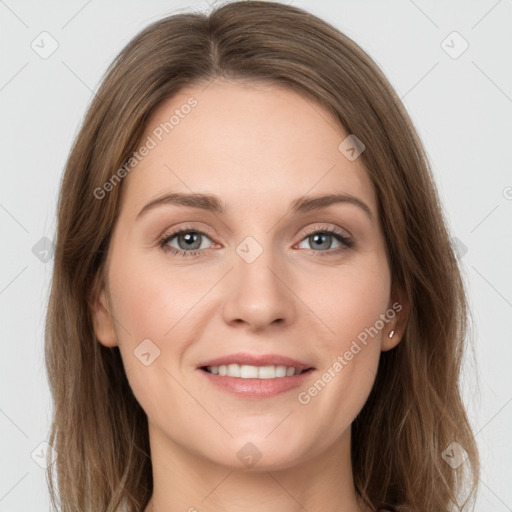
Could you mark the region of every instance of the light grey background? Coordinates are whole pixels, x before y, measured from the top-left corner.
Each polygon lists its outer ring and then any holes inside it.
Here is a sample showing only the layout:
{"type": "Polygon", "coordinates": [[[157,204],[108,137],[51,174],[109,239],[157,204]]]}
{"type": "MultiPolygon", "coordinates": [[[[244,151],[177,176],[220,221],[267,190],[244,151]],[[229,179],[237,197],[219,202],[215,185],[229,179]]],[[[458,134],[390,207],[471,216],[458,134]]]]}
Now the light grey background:
{"type": "MultiPolygon", "coordinates": [[[[477,511],[512,512],[511,462],[512,390],[512,339],[509,322],[512,317],[512,276],[510,270],[512,247],[512,70],[512,0],[453,1],[397,0],[387,2],[351,0],[331,1],[293,0],[293,4],[307,9],[329,21],[362,46],[382,68],[408,108],[430,157],[451,231],[461,258],[473,308],[476,372],[472,363],[465,365],[464,394],[482,456],[483,469],[477,511]],[[466,40],[469,47],[459,57],[466,40]]],[[[128,41],[148,23],[180,10],[209,10],[208,2],[172,1],[42,1],[0,0],[0,99],[2,136],[0,142],[0,224],[1,228],[0,303],[2,343],[0,383],[0,512],[47,510],[49,504],[44,470],[35,462],[44,449],[50,418],[50,399],[42,355],[44,318],[53,261],[41,238],[54,239],[57,192],[68,152],[86,109],[107,66],[128,41]],[[30,45],[42,52],[51,49],[52,38],[59,44],[55,52],[44,60],[30,45]],[[52,36],[39,36],[44,30],[52,36]]]]}

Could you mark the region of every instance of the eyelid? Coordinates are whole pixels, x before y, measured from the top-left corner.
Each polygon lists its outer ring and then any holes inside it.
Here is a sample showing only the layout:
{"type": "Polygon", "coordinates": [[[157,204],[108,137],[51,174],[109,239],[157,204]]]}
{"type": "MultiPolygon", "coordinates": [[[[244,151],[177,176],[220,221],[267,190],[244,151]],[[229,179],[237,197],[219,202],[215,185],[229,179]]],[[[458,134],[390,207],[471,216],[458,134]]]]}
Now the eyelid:
{"type": "Polygon", "coordinates": [[[204,229],[196,226],[186,224],[176,228],[170,228],[165,230],[162,234],[158,236],[157,241],[160,242],[166,238],[173,237],[184,232],[189,232],[189,231],[201,234],[206,236],[210,238],[217,238],[217,235],[209,232],[208,228],[204,229]]]}
{"type": "Polygon", "coordinates": [[[314,233],[319,232],[336,232],[341,235],[347,239],[352,240],[352,235],[345,229],[339,228],[339,227],[322,223],[317,223],[305,229],[305,231],[301,240],[306,237],[314,233]]]}

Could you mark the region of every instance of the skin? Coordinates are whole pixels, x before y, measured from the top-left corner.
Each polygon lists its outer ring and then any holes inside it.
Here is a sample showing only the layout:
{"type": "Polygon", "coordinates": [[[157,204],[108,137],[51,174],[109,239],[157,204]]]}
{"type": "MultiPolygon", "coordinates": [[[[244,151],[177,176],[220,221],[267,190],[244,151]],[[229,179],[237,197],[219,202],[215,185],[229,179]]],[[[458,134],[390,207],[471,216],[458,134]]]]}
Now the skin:
{"type": "MultiPolygon", "coordinates": [[[[208,86],[191,86],[160,105],[151,118],[142,142],[193,95],[199,104],[125,177],[119,217],[113,231],[104,284],[99,282],[91,306],[97,339],[107,347],[119,346],[130,385],[148,418],[155,491],[145,512],[204,511],[318,510],[351,512],[372,510],[358,501],[352,481],[350,454],[350,426],[368,397],[375,378],[380,352],[394,347],[401,339],[408,306],[401,290],[392,290],[390,270],[373,187],[360,158],[350,162],[337,148],[347,136],[327,110],[296,93],[278,86],[216,80],[208,86]],[[303,386],[268,399],[243,399],[213,387],[197,367],[201,361],[241,351],[257,354],[282,354],[308,363],[316,368],[303,386]],[[377,321],[398,300],[403,307],[307,405],[297,401],[298,392],[308,389],[351,345],[358,335],[377,321]],[[216,193],[227,205],[223,214],[177,205],[158,206],[136,220],[137,214],[149,201],[168,192],[216,193]],[[369,205],[373,220],[357,205],[342,203],[300,214],[290,214],[289,203],[300,196],[336,193],[350,193],[369,205]],[[184,257],[166,252],[159,244],[160,237],[184,226],[204,232],[199,255],[184,257]],[[355,241],[353,247],[334,253],[342,244],[330,236],[319,248],[305,230],[312,227],[321,233],[336,228],[355,241]],[[248,235],[254,238],[264,251],[250,264],[235,251],[248,235]],[[147,367],[133,353],[146,338],[160,349],[160,355],[147,367]],[[263,457],[249,468],[236,455],[250,441],[263,457]]],[[[188,250],[181,236],[167,243],[176,249],[188,250]]]]}

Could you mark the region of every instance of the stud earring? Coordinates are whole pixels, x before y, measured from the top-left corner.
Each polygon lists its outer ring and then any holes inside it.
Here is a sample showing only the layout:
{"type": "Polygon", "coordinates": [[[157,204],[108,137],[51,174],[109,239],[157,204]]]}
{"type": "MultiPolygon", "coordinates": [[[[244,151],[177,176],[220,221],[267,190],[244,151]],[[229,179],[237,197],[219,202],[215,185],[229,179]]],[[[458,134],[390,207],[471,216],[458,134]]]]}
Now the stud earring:
{"type": "Polygon", "coordinates": [[[393,337],[395,331],[393,330],[389,333],[388,337],[391,338],[393,337]]]}

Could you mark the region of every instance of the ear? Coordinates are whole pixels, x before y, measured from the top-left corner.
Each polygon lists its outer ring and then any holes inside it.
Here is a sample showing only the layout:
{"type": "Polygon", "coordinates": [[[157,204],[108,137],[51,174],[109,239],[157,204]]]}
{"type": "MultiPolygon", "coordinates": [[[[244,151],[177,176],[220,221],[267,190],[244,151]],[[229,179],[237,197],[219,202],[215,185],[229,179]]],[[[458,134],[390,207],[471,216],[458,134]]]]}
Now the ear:
{"type": "Polygon", "coordinates": [[[88,303],[91,314],[95,334],[100,343],[107,347],[113,347],[118,345],[117,335],[114,326],[114,319],[110,312],[105,285],[102,276],[102,272],[98,271],[91,286],[88,303]]]}
{"type": "Polygon", "coordinates": [[[394,310],[394,316],[386,325],[382,332],[381,350],[386,351],[391,349],[398,345],[402,338],[406,327],[409,314],[409,300],[404,290],[401,286],[397,286],[391,295],[386,316],[391,317],[394,310]]]}

